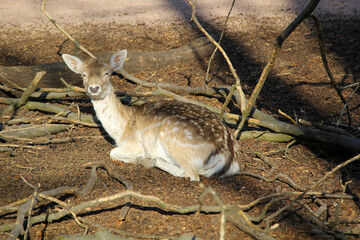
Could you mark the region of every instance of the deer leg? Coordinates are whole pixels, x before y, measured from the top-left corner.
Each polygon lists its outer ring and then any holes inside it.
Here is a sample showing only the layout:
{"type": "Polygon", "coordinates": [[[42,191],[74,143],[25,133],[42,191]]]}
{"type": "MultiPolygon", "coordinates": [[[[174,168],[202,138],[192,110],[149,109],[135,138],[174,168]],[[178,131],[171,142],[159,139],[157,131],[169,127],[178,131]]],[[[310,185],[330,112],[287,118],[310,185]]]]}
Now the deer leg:
{"type": "Polygon", "coordinates": [[[111,158],[116,161],[121,161],[127,163],[137,163],[137,159],[139,158],[143,158],[144,156],[144,151],[136,144],[131,144],[128,142],[126,142],[111,150],[110,155],[111,158]]]}
{"type": "Polygon", "coordinates": [[[181,177],[186,177],[186,174],[184,170],[179,166],[172,162],[170,162],[162,158],[157,158],[152,160],[154,160],[154,166],[160,169],[169,173],[174,176],[181,177]]]}

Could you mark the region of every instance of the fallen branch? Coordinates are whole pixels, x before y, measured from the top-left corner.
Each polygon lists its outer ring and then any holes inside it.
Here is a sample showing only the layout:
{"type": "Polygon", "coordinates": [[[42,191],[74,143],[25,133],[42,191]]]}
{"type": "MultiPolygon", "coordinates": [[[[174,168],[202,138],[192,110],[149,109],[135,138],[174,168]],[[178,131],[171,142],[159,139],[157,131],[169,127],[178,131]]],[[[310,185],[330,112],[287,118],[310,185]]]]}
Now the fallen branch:
{"type": "MultiPolygon", "coordinates": [[[[31,199],[21,206],[18,211],[16,223],[12,224],[5,224],[0,226],[0,231],[7,231],[12,230],[8,239],[15,240],[20,235],[24,233],[23,225],[25,218],[26,213],[28,212],[32,205],[36,204],[39,200],[36,198],[31,198],[31,199]]],[[[53,190],[42,192],[48,195],[55,195],[62,194],[65,192],[70,193],[68,192],[73,192],[73,194],[76,190],[75,188],[61,187],[63,188],[58,188],[53,190]]],[[[29,224],[33,225],[35,221],[34,222],[34,218],[30,218],[32,219],[29,219],[29,224]]]]}
{"type": "Polygon", "coordinates": [[[254,172],[242,171],[244,172],[239,172],[238,175],[244,175],[249,176],[260,179],[266,182],[273,182],[277,180],[278,180],[287,184],[291,187],[297,190],[304,190],[306,189],[296,184],[291,178],[284,174],[280,173],[276,175],[271,178],[267,178],[259,174],[253,173],[254,172]]]}
{"type": "Polygon", "coordinates": [[[245,213],[235,205],[227,205],[223,203],[223,202],[213,189],[210,187],[205,187],[202,185],[200,186],[204,189],[202,193],[199,198],[200,205],[199,210],[201,210],[202,202],[206,195],[210,194],[216,202],[221,208],[220,214],[221,212],[220,219],[220,240],[225,240],[225,225],[227,220],[229,221],[241,230],[247,234],[259,240],[272,240],[275,239],[265,233],[264,230],[253,224],[245,213]]]}
{"type": "MultiPolygon", "coordinates": [[[[89,193],[96,182],[97,176],[96,169],[100,167],[105,169],[111,177],[115,179],[124,185],[128,190],[132,190],[132,184],[125,179],[112,174],[108,167],[103,163],[96,163],[93,167],[89,178],[87,183],[84,188],[80,191],[75,188],[63,187],[57,188],[53,190],[41,192],[37,193],[38,196],[48,199],[52,199],[53,196],[63,194],[76,194],[85,195],[89,193]]],[[[30,207],[34,205],[39,202],[38,198],[31,198],[26,200],[26,202],[22,201],[18,201],[17,204],[22,203],[21,207],[19,208],[16,222],[13,224],[8,224],[0,225],[0,231],[7,231],[11,230],[10,239],[16,239],[20,234],[24,233],[23,227],[23,221],[24,223],[26,213],[29,211],[30,207]]],[[[59,213],[66,211],[66,214],[62,215],[58,218],[51,219],[46,217],[49,214],[45,214],[33,217],[29,217],[28,220],[30,225],[47,220],[48,222],[59,219],[69,213],[75,216],[83,208],[79,207],[78,211],[74,211],[69,205],[65,204],[66,208],[59,213]]],[[[15,204],[11,204],[6,207],[13,207],[15,204]]],[[[31,186],[27,181],[23,178],[25,183],[31,186]]],[[[129,209],[127,206],[126,215],[129,209]]],[[[58,199],[56,202],[59,203],[58,199]]],[[[54,214],[57,215],[58,213],[54,214]]]]}
{"type": "MultiPolygon", "coordinates": [[[[97,175],[96,170],[97,168],[101,168],[105,170],[109,176],[117,181],[126,187],[127,190],[133,190],[133,186],[132,185],[129,181],[117,174],[110,170],[104,162],[97,162],[93,163],[90,163],[86,164],[87,166],[91,165],[92,167],[91,177],[90,177],[88,182],[81,193],[84,195],[87,194],[95,183],[97,179],[97,175]]],[[[121,212],[119,220],[124,221],[126,218],[130,209],[130,198],[123,199],[127,202],[122,209],[121,212]]]]}
{"type": "MultiPolygon", "coordinates": [[[[182,214],[191,214],[200,211],[206,213],[221,213],[224,218],[221,223],[221,234],[224,238],[224,221],[229,221],[240,229],[256,239],[274,239],[257,226],[252,223],[252,221],[259,222],[263,220],[270,206],[277,201],[290,200],[285,196],[296,196],[294,200],[298,200],[305,197],[309,197],[313,198],[313,196],[343,199],[350,199],[354,197],[342,193],[340,194],[331,194],[312,192],[284,192],[262,197],[246,205],[228,205],[223,203],[214,191],[205,190],[199,199],[200,203],[195,205],[183,207],[168,204],[156,197],[143,195],[130,190],[132,188],[131,184],[121,177],[112,175],[107,166],[101,163],[91,163],[92,169],[92,173],[83,191],[79,191],[75,188],[60,188],[50,191],[37,193],[37,195],[62,205],[66,208],[59,212],[50,214],[44,214],[37,216],[33,216],[29,219],[30,225],[45,221],[50,222],[61,219],[63,217],[71,214],[79,221],[100,228],[113,231],[112,230],[82,218],[75,216],[83,211],[91,211],[91,208],[103,203],[125,199],[132,198],[149,203],[149,204],[157,207],[164,211],[182,214]],[[104,168],[108,174],[126,186],[128,190],[120,193],[109,196],[88,201],[72,207],[64,203],[47,196],[66,194],[79,194],[86,195],[94,185],[97,179],[96,168],[104,168]],[[270,201],[263,209],[261,214],[257,217],[250,217],[241,210],[249,209],[259,204],[270,201]],[[201,203],[202,199],[208,194],[211,194],[220,206],[206,206],[201,203]]],[[[17,224],[5,224],[0,226],[0,231],[18,231],[17,224]]],[[[32,199],[26,199],[16,204],[26,203],[19,208],[19,213],[24,212],[29,206],[32,199]]],[[[329,175],[334,173],[335,169],[340,169],[341,165],[324,176],[323,181],[329,175]]],[[[135,234],[115,230],[115,232],[135,236],[135,234]]],[[[14,207],[14,203],[6,207],[14,207]]],[[[342,165],[343,166],[350,163],[350,159],[348,162],[342,165]]]]}
{"type": "MultiPolygon", "coordinates": [[[[321,57],[324,67],[332,86],[333,86],[341,100],[345,107],[347,111],[348,121],[348,126],[350,129],[351,125],[351,119],[350,110],[348,106],[347,107],[347,102],[343,96],[339,87],[337,84],[328,64],[327,58],[326,57],[324,44],[322,30],[320,22],[316,16],[310,14],[310,18],[314,21],[314,24],[316,28],[318,36],[319,48],[321,56],[321,57]]],[[[341,121],[339,120],[338,124],[341,121]]]]}
{"type": "MultiPolygon", "coordinates": [[[[69,212],[73,217],[78,226],[79,226],[85,229],[85,231],[84,236],[88,231],[88,226],[85,225],[80,222],[76,214],[71,210],[69,205],[65,202],[53,197],[46,195],[42,193],[38,193],[37,195],[42,198],[56,203],[61,206],[63,206],[66,210],[70,211],[69,212]]],[[[29,223],[31,222],[29,218],[29,223]]],[[[30,217],[30,214],[29,215],[30,217]]]]}
{"type": "MultiPolygon", "coordinates": [[[[229,11],[226,18],[224,22],[224,25],[222,30],[218,41],[217,44],[218,45],[220,46],[220,44],[223,38],[226,28],[227,23],[233,8],[235,3],[235,0],[233,0],[229,11]]],[[[205,80],[205,86],[208,87],[209,79],[209,74],[212,61],[215,55],[218,50],[218,47],[216,47],[209,59],[206,73],[205,80]]]]}
{"type": "Polygon", "coordinates": [[[27,149],[43,150],[44,148],[36,146],[31,146],[20,144],[0,144],[0,147],[15,148],[19,148],[24,149],[29,148],[27,149]]]}
{"type": "Polygon", "coordinates": [[[281,49],[282,44],[293,31],[306,19],[307,19],[317,6],[320,0],[311,0],[304,10],[300,13],[276,39],[273,44],[274,48],[270,59],[264,69],[259,79],[253,92],[250,97],[245,109],[242,112],[242,119],[237,129],[236,134],[237,137],[243,127],[246,120],[249,115],[253,109],[254,105],[261,90],[270,72],[281,49]]]}
{"type": "Polygon", "coordinates": [[[66,37],[70,39],[76,46],[78,48],[90,56],[90,57],[95,58],[97,58],[92,54],[85,48],[76,40],[61,27],[57,24],[55,20],[45,11],[45,8],[46,0],[43,0],[42,5],[41,11],[42,11],[54,25],[59,30],[66,35],[66,37]]]}
{"type": "Polygon", "coordinates": [[[293,206],[294,202],[295,203],[304,197],[306,194],[308,192],[317,186],[324,181],[331,175],[342,168],[360,159],[360,154],[338,165],[326,174],[319,180],[311,186],[303,191],[303,193],[298,196],[287,205],[269,216],[265,219],[269,224],[272,221],[279,215],[293,206]]]}
{"type": "Polygon", "coordinates": [[[227,96],[227,94],[230,89],[229,87],[197,87],[181,86],[168,83],[159,82],[157,83],[150,82],[144,81],[138,78],[137,78],[126,71],[125,69],[121,68],[118,72],[127,79],[135,83],[147,88],[159,88],[169,90],[175,92],[176,92],[180,91],[188,94],[199,95],[203,95],[212,96],[216,94],[220,94],[222,96],[227,96]]]}
{"type": "Polygon", "coordinates": [[[36,89],[40,81],[45,74],[47,72],[42,71],[37,73],[33,80],[23,93],[19,99],[3,111],[3,115],[5,113],[10,113],[22,106],[28,101],[28,99],[30,96],[36,89]]]}
{"type": "MultiPolygon", "coordinates": [[[[277,133],[288,135],[313,142],[319,142],[329,146],[336,147],[340,149],[355,153],[360,152],[360,139],[347,134],[346,135],[332,132],[311,127],[307,127],[290,124],[278,120],[271,116],[256,109],[254,109],[253,118],[248,118],[248,123],[269,129],[277,133]]],[[[194,94],[214,95],[218,93],[223,96],[227,96],[227,92],[231,89],[226,87],[212,88],[199,87],[193,88],[174,85],[166,83],[157,83],[145,82],[120,69],[119,73],[129,80],[146,87],[153,88],[158,88],[154,95],[159,95],[162,91],[165,96],[171,97],[179,101],[190,102],[194,104],[206,107],[211,111],[220,115],[221,113],[221,109],[192,100],[186,98],[164,90],[167,89],[173,91],[183,91],[187,93],[194,94]]],[[[239,116],[234,114],[225,112],[224,115],[225,119],[231,119],[237,121],[241,119],[239,116]]],[[[146,93],[146,96],[152,95],[154,93],[146,93]]],[[[131,95],[128,93],[124,93],[124,95],[131,95]]],[[[242,138],[242,132],[239,137],[242,138]]],[[[236,92],[234,94],[236,97],[236,92]]]]}
{"type": "MultiPolygon", "coordinates": [[[[232,63],[226,53],[223,49],[200,24],[196,17],[196,9],[195,2],[188,0],[188,1],[192,8],[192,16],[191,18],[199,29],[210,41],[212,43],[216,46],[216,49],[220,49],[219,50],[223,56],[227,63],[236,83],[233,86],[237,91],[240,96],[240,100],[239,104],[241,108],[242,112],[245,108],[245,106],[247,101],[245,97],[245,95],[241,87],[240,80],[239,76],[237,75],[236,71],[233,66],[232,63]]],[[[232,97],[233,91],[230,91],[230,94],[226,97],[229,99],[232,97]]],[[[227,106],[225,105],[222,107],[224,108],[227,106]]],[[[226,104],[229,101],[225,101],[226,104]]]]}
{"type": "MultiPolygon", "coordinates": [[[[268,115],[257,110],[256,109],[253,115],[256,118],[249,118],[248,123],[269,129],[281,135],[262,134],[258,135],[253,133],[244,133],[244,136],[239,136],[242,138],[247,138],[252,136],[254,138],[264,138],[276,141],[285,141],[293,139],[289,135],[302,139],[323,143],[327,145],[337,147],[352,152],[360,152],[360,139],[347,134],[346,135],[339,133],[330,132],[310,127],[299,126],[286,123],[278,120],[268,115]]],[[[23,106],[29,109],[55,113],[60,115],[66,117],[74,123],[93,127],[97,127],[99,124],[95,116],[81,113],[79,118],[78,114],[59,106],[52,104],[29,101],[23,106]]],[[[197,105],[204,106],[215,113],[220,114],[221,110],[217,108],[194,100],[190,100],[186,98],[165,90],[161,87],[171,87],[174,91],[182,89],[186,91],[192,88],[177,86],[172,88],[175,85],[167,84],[159,84],[158,88],[156,91],[149,93],[132,93],[124,92],[118,93],[128,99],[126,96],[139,96],[164,95],[175,99],[179,101],[190,102],[197,105]]],[[[190,93],[194,94],[207,92],[209,94],[215,94],[219,93],[222,95],[227,92],[227,88],[208,88],[200,87],[195,89],[190,93]]],[[[123,71],[120,71],[132,80],[147,87],[156,87],[156,83],[144,82],[123,71]]],[[[238,115],[224,112],[224,118],[231,124],[235,123],[228,120],[240,121],[238,115]]],[[[8,98],[0,98],[0,103],[13,104],[16,100],[8,98]]],[[[132,98],[130,98],[130,105],[135,104],[142,105],[144,101],[132,98]]]]}
{"type": "Polygon", "coordinates": [[[71,129],[71,126],[70,126],[66,124],[43,124],[39,125],[35,124],[23,124],[25,125],[14,126],[5,128],[4,130],[0,131],[0,139],[6,142],[9,142],[15,140],[21,140],[30,141],[32,140],[28,138],[33,138],[41,136],[54,134],[71,129]]]}
{"type": "MultiPolygon", "coordinates": [[[[206,59],[210,56],[214,49],[214,45],[209,42],[207,38],[203,37],[194,40],[188,44],[181,47],[172,49],[152,52],[135,52],[129,51],[127,59],[123,66],[124,70],[130,73],[136,73],[144,71],[155,71],[168,66],[179,66],[190,61],[206,59]]],[[[34,76],[36,72],[42,71],[46,71],[47,73],[42,79],[39,85],[42,88],[46,88],[63,87],[63,83],[57,79],[63,78],[73,86],[82,86],[82,79],[67,68],[64,62],[55,62],[46,64],[30,66],[14,66],[10,67],[4,66],[0,66],[0,81],[4,86],[11,87],[15,85],[20,89],[22,89],[29,85],[32,80],[31,76],[34,76]]],[[[106,52],[95,55],[97,58],[107,60],[116,52],[106,52]]]]}
{"type": "Polygon", "coordinates": [[[33,196],[26,204],[22,205],[20,209],[18,210],[17,215],[15,226],[12,230],[9,235],[11,235],[6,239],[9,240],[16,240],[20,235],[24,235],[24,239],[27,239],[27,236],[29,229],[31,225],[31,218],[32,210],[37,202],[36,198],[38,193],[39,185],[37,186],[36,187],[30,184],[21,176],[21,177],[26,184],[29,185],[34,188],[34,191],[33,196]],[[28,214],[29,215],[28,222],[26,230],[24,230],[24,222],[26,214],[28,214]]]}

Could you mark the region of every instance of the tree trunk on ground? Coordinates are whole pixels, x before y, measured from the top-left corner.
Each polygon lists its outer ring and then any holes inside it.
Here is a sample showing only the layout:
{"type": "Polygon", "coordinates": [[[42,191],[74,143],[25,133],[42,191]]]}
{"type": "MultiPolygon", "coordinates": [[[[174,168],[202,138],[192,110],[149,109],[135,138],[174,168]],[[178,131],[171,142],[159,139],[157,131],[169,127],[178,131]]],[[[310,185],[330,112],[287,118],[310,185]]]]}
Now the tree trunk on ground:
{"type": "MultiPolygon", "coordinates": [[[[152,71],[160,69],[170,65],[177,66],[190,61],[198,59],[205,59],[209,58],[215,48],[211,42],[206,38],[198,38],[192,42],[179,48],[154,52],[149,52],[145,53],[139,52],[129,52],[128,57],[123,67],[128,73],[135,73],[143,71],[152,71]]],[[[44,71],[47,73],[42,79],[38,87],[64,87],[63,83],[59,80],[61,76],[70,84],[74,86],[82,86],[82,82],[81,78],[66,67],[64,62],[56,62],[52,63],[32,66],[14,66],[10,67],[0,66],[0,83],[6,86],[10,86],[4,78],[5,77],[21,87],[27,87],[37,72],[44,71]]],[[[96,56],[103,59],[109,59],[114,52],[109,52],[107,53],[101,53],[96,56]]]]}

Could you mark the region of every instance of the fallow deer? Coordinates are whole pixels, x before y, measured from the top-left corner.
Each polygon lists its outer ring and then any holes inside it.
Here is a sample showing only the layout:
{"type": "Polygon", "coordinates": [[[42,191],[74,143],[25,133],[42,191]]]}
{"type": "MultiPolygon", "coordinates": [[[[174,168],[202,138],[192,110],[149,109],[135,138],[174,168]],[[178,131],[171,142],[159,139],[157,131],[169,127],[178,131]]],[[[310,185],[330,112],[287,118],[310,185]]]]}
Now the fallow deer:
{"type": "Polygon", "coordinates": [[[192,104],[175,101],[162,101],[150,102],[138,107],[129,107],[122,104],[115,94],[113,86],[110,81],[111,74],[121,68],[127,56],[127,51],[123,50],[113,55],[108,62],[92,58],[83,62],[77,57],[66,54],[61,55],[67,66],[76,73],[81,74],[86,92],[91,99],[97,117],[108,134],[115,140],[116,146],[110,153],[110,157],[114,160],[129,163],[137,163],[161,169],[175,176],[187,177],[198,182],[200,174],[206,177],[225,177],[236,173],[240,170],[239,163],[234,157],[238,149],[238,145],[227,126],[223,124],[215,114],[205,108],[192,104]]]}

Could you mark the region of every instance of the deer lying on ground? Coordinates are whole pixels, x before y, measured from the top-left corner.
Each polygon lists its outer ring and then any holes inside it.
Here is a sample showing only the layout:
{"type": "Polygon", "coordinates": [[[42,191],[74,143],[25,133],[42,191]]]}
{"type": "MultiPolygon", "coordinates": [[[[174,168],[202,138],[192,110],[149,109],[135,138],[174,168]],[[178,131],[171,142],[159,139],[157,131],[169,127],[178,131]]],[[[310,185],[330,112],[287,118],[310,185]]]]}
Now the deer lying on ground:
{"type": "Polygon", "coordinates": [[[106,131],[115,141],[117,147],[110,152],[110,157],[114,160],[129,163],[139,163],[147,166],[159,168],[175,176],[187,177],[198,182],[200,174],[206,177],[224,177],[237,173],[240,169],[239,164],[234,157],[238,149],[238,144],[234,139],[228,127],[223,124],[216,115],[205,108],[187,103],[175,101],[160,101],[147,103],[139,107],[129,107],[122,104],[115,94],[110,79],[111,74],[122,67],[128,52],[124,50],[114,54],[108,62],[92,58],[84,62],[77,57],[66,54],[61,55],[67,66],[76,73],[81,74],[86,92],[91,99],[97,117],[106,131]]]}

